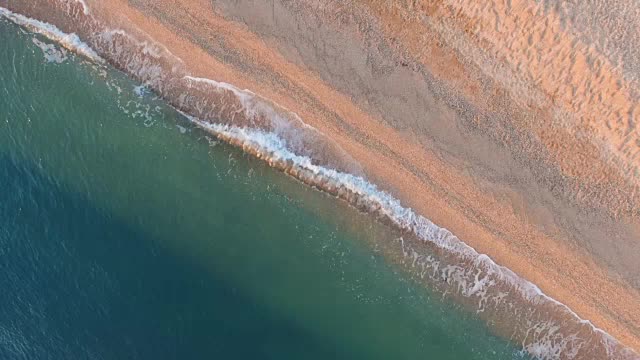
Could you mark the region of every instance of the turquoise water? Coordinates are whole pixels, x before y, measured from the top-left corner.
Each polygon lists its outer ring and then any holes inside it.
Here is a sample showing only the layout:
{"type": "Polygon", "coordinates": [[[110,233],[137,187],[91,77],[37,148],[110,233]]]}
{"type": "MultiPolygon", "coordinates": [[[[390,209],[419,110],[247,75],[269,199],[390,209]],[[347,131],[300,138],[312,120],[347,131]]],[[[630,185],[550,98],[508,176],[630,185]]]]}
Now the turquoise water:
{"type": "Polygon", "coordinates": [[[511,344],[492,335],[480,320],[424,289],[382,255],[398,235],[338,201],[306,187],[189,125],[188,121],[121,74],[48,47],[48,55],[42,52],[48,42],[0,19],[0,247],[0,359],[504,359],[523,358],[511,344]]]}

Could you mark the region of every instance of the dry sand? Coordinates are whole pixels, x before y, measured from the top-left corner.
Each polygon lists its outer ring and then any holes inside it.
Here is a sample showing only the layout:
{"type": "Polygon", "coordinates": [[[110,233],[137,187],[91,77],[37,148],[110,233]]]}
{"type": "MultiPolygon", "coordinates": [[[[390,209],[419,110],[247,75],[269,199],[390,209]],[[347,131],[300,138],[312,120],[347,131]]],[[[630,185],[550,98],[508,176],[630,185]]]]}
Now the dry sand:
{"type": "MultiPolygon", "coordinates": [[[[631,1],[609,5],[523,1],[388,1],[182,0],[122,0],[100,1],[84,0],[92,13],[119,27],[145,34],[180,59],[192,74],[244,87],[289,109],[337,143],[360,165],[369,178],[424,216],[457,235],[460,239],[539,286],[543,291],[639,352],[640,346],[640,131],[636,125],[640,117],[640,32],[640,7],[631,1]]],[[[83,29],[46,5],[67,0],[25,1],[0,0],[0,5],[82,34],[83,29]]],[[[81,17],[81,3],[69,5],[81,17]]]]}

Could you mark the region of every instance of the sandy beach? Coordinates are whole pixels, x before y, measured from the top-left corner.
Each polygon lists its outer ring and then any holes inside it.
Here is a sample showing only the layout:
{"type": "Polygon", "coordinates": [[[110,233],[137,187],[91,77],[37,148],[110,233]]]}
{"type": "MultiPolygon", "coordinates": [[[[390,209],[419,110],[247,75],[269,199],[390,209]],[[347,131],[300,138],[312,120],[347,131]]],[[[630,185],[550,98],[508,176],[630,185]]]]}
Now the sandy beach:
{"type": "MultiPolygon", "coordinates": [[[[0,6],[55,25],[67,32],[74,32],[91,44],[101,44],[86,19],[91,16],[115,30],[120,28],[153,44],[160,53],[145,53],[170,69],[179,67],[194,77],[211,79],[253,92],[285,114],[294,113],[325,136],[330,145],[316,145],[314,154],[322,163],[360,173],[434,223],[449,230],[466,243],[527,280],[636,351],[640,351],[640,131],[636,124],[640,115],[640,33],[640,10],[629,3],[600,9],[589,4],[554,5],[545,1],[487,2],[482,6],[472,0],[395,2],[350,0],[346,2],[222,0],[17,1],[0,0],[0,6]]],[[[157,68],[127,69],[127,55],[97,49],[109,62],[145,82],[157,68]]],[[[225,94],[210,98],[216,115],[241,120],[233,104],[225,108],[225,94]]],[[[168,87],[160,91],[180,108],[180,89],[168,87]]]]}

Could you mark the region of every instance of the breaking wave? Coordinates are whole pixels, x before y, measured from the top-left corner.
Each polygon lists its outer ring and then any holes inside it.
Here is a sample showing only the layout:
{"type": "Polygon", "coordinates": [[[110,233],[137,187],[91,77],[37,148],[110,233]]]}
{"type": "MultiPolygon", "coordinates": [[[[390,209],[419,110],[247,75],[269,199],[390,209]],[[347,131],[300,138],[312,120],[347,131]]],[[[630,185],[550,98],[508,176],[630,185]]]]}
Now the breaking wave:
{"type": "Polygon", "coordinates": [[[104,61],[90,46],[85,43],[74,33],[69,34],[62,31],[55,26],[44,22],[26,17],[20,14],[15,13],[5,8],[0,7],[0,16],[4,17],[19,25],[24,27],[33,32],[38,33],[60,44],[66,48],[75,52],[97,63],[104,63],[104,61]]]}
{"type": "Polygon", "coordinates": [[[99,64],[108,62],[132,76],[157,93],[197,125],[305,183],[335,196],[401,231],[403,235],[399,240],[405,265],[417,277],[446,296],[472,308],[500,334],[520,345],[524,351],[540,359],[639,359],[638,355],[605,332],[580,317],[565,305],[545,295],[539,288],[467,245],[446,229],[437,226],[367,180],[358,164],[334,142],[303,122],[296,114],[279,105],[248,90],[241,90],[233,85],[194,76],[187,71],[179,58],[138,30],[112,29],[93,17],[85,1],[68,1],[62,10],[79,17],[78,4],[90,29],[85,31],[90,46],[73,33],[67,34],[50,24],[29,18],[0,7],[0,15],[32,31],[43,35],[99,64]]]}

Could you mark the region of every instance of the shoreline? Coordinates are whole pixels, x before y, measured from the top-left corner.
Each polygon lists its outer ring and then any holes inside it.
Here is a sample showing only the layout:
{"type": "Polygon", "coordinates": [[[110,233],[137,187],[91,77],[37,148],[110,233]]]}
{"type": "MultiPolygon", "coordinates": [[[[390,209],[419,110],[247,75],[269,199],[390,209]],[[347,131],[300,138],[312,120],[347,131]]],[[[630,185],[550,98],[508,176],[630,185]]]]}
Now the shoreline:
{"type": "MultiPolygon", "coordinates": [[[[532,259],[526,260],[517,248],[498,249],[506,240],[479,225],[445,195],[437,194],[437,185],[450,180],[470,189],[468,195],[474,196],[472,181],[432,153],[428,153],[395,131],[376,122],[375,118],[362,112],[357,106],[349,105],[344,97],[312,76],[301,77],[305,86],[313,89],[323,101],[335,100],[336,108],[344,115],[338,116],[343,122],[336,121],[319,106],[306,111],[303,107],[304,101],[298,104],[293,95],[288,98],[283,94],[288,87],[269,89],[274,84],[264,83],[241,74],[234,67],[218,61],[189,42],[174,33],[155,20],[121,4],[128,11],[122,11],[135,25],[151,35],[155,41],[161,39],[168,52],[177,54],[178,58],[188,59],[185,65],[196,76],[208,77],[242,86],[273,100],[300,115],[302,119],[325,134],[361,164],[368,176],[406,204],[435,222],[450,229],[470,245],[540,286],[546,293],[568,305],[582,317],[589,319],[628,345],[637,348],[637,335],[632,332],[625,334],[623,323],[598,312],[598,308],[589,302],[593,296],[606,303],[606,294],[615,291],[621,294],[620,298],[607,300],[617,309],[627,310],[632,322],[637,298],[633,290],[625,291],[622,283],[616,283],[608,278],[604,271],[590,272],[598,267],[586,257],[576,256],[575,264],[559,264],[575,266],[572,274],[579,273],[581,282],[588,283],[595,279],[593,287],[601,288],[600,294],[589,294],[586,300],[578,299],[570,292],[580,285],[573,284],[563,291],[563,286],[572,280],[570,273],[564,280],[559,274],[563,269],[556,264],[554,280],[546,280],[545,272],[532,259]],[[442,170],[441,178],[425,182],[422,177],[429,170],[442,170]],[[345,128],[351,131],[340,134],[345,128]],[[182,57],[183,53],[193,57],[182,57]]],[[[548,252],[561,254],[575,254],[576,252],[542,234],[544,238],[528,249],[533,255],[548,252]]],[[[231,28],[239,39],[252,43],[257,49],[264,49],[248,34],[244,34],[241,29],[231,28]]],[[[518,224],[528,231],[541,232],[529,224],[518,224]]],[[[288,63],[294,77],[302,71],[288,63]]],[[[217,19],[223,25],[233,26],[221,19],[217,19]]],[[[477,201],[490,201],[486,195],[477,201]]],[[[274,55],[274,63],[283,60],[274,55]]],[[[589,292],[588,288],[581,293],[589,292]]]]}

